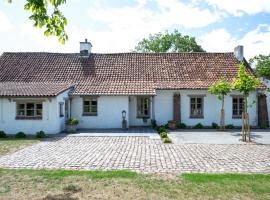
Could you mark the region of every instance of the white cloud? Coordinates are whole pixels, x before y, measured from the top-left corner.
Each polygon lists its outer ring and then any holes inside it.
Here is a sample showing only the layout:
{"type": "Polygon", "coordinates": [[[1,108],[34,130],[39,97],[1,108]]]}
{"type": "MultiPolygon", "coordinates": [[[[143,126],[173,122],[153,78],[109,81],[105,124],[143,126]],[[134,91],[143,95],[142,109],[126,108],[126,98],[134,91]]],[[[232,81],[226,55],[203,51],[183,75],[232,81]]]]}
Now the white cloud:
{"type": "MultiPolygon", "coordinates": [[[[240,16],[244,13],[251,15],[253,15],[262,12],[270,12],[270,1],[268,0],[202,0],[208,3],[209,5],[214,6],[219,9],[227,11],[227,12],[236,16],[240,16]]],[[[196,0],[199,1],[203,1],[201,0],[196,0]]]]}
{"type": "Polygon", "coordinates": [[[115,8],[109,7],[99,4],[89,9],[90,23],[101,23],[106,25],[109,31],[97,32],[88,32],[91,36],[90,39],[93,43],[95,48],[95,43],[98,44],[98,49],[94,50],[102,49],[108,52],[115,51],[113,52],[125,51],[129,51],[134,48],[138,41],[152,33],[163,31],[170,28],[182,26],[186,28],[195,28],[204,27],[219,20],[221,15],[211,12],[207,9],[200,9],[191,5],[187,5],[176,0],[153,0],[156,6],[154,10],[147,8],[147,0],[137,0],[137,4],[134,6],[130,6],[115,8]]]}
{"type": "Polygon", "coordinates": [[[3,32],[11,30],[13,27],[5,14],[0,10],[0,32],[3,32]]]}
{"type": "Polygon", "coordinates": [[[259,54],[263,54],[267,55],[270,54],[270,25],[258,25],[257,28],[247,33],[241,38],[238,40],[232,36],[229,32],[224,29],[220,29],[214,30],[204,35],[199,38],[200,43],[207,51],[220,52],[232,52],[235,46],[239,45],[243,45],[244,47],[244,53],[246,58],[248,59],[254,56],[259,54]],[[262,31],[262,29],[266,30],[267,31],[262,31]]]}

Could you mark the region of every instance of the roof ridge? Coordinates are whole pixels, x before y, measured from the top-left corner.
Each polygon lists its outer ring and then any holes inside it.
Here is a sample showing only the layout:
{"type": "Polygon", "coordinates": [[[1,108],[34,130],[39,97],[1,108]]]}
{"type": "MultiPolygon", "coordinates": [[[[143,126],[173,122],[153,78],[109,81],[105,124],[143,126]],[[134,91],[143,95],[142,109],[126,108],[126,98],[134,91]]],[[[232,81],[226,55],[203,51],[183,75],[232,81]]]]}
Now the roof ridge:
{"type": "MultiPolygon", "coordinates": [[[[185,54],[189,55],[194,54],[233,54],[233,52],[160,52],[156,53],[152,52],[119,52],[111,53],[107,52],[109,53],[90,53],[93,55],[122,55],[129,54],[146,55],[170,55],[185,54]]],[[[79,53],[75,53],[61,52],[3,52],[3,54],[52,54],[73,55],[79,55],[79,53]]]]}

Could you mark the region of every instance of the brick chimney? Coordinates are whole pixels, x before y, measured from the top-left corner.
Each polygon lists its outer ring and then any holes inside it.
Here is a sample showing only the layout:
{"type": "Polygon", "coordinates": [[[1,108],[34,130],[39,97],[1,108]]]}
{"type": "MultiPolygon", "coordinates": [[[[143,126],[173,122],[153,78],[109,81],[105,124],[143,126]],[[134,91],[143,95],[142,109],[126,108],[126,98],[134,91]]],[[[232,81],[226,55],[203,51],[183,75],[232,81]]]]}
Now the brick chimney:
{"type": "Polygon", "coordinates": [[[80,54],[81,56],[85,56],[86,57],[90,55],[92,47],[92,44],[85,39],[85,40],[84,42],[80,42],[80,54]]]}
{"type": "Polygon", "coordinates": [[[234,54],[237,60],[241,62],[243,61],[244,57],[244,47],[241,45],[240,45],[234,48],[234,54]]]}

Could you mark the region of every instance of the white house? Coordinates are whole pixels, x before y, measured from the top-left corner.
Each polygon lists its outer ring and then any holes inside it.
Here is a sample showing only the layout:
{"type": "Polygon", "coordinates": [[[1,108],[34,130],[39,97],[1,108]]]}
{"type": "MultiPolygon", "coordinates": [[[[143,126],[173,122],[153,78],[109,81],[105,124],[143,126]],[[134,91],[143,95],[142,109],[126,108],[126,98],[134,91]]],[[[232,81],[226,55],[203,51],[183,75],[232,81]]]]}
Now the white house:
{"type": "MultiPolygon", "coordinates": [[[[207,91],[208,87],[214,82],[225,76],[229,80],[236,78],[239,62],[245,62],[247,71],[253,73],[243,57],[243,46],[236,47],[234,52],[228,53],[134,53],[99,54],[91,52],[92,44],[86,41],[80,43],[80,53],[43,53],[39,52],[33,53],[3,53],[0,59],[0,129],[11,134],[22,131],[31,135],[41,130],[49,134],[57,133],[65,130],[65,120],[71,117],[79,119],[79,128],[83,129],[96,128],[122,128],[122,111],[126,112],[127,127],[136,126],[151,126],[151,120],[155,120],[159,126],[165,124],[170,120],[183,123],[192,126],[199,123],[209,127],[214,122],[219,124],[221,102],[207,91]]],[[[225,124],[241,125],[241,114],[243,107],[243,98],[238,92],[233,92],[225,98],[225,124]]],[[[264,116],[267,109],[259,109],[261,105],[257,103],[248,108],[251,116],[250,121],[252,126],[257,126],[260,120],[268,120],[259,116],[264,116]]],[[[250,95],[249,102],[259,102],[260,93],[259,89],[250,95]]]]}

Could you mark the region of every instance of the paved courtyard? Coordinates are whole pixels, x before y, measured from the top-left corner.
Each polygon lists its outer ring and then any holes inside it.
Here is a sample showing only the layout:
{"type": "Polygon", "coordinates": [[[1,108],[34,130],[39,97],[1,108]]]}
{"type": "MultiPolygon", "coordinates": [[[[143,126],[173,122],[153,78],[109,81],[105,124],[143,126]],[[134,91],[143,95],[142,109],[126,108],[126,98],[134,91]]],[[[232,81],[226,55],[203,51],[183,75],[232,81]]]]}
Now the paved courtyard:
{"type": "Polygon", "coordinates": [[[67,169],[104,170],[127,169],[142,172],[152,173],[156,172],[160,173],[203,172],[230,172],[251,173],[255,172],[266,173],[270,173],[270,145],[264,145],[243,144],[227,145],[203,144],[165,144],[159,139],[152,139],[148,137],[91,137],[87,136],[81,137],[61,137],[48,139],[39,143],[21,150],[12,154],[0,157],[0,167],[11,168],[41,168],[54,169],[58,168],[67,169]]]}
{"type": "MultiPolygon", "coordinates": [[[[241,130],[237,130],[217,131],[212,129],[194,130],[190,129],[186,129],[184,130],[180,130],[170,131],[169,136],[174,142],[174,143],[181,144],[244,144],[242,141],[242,134],[241,130]]],[[[269,130],[252,130],[251,135],[251,139],[253,143],[258,144],[269,144],[270,146],[270,134],[269,130]]]]}

